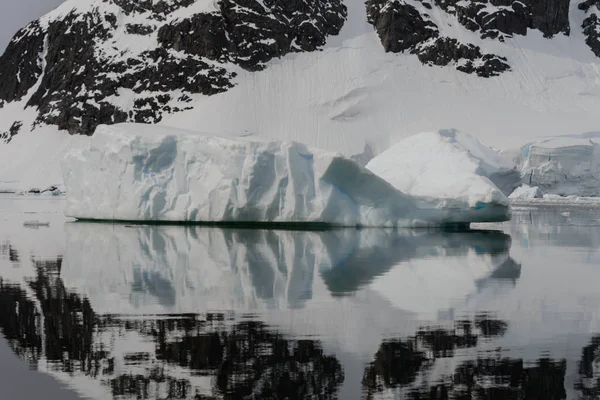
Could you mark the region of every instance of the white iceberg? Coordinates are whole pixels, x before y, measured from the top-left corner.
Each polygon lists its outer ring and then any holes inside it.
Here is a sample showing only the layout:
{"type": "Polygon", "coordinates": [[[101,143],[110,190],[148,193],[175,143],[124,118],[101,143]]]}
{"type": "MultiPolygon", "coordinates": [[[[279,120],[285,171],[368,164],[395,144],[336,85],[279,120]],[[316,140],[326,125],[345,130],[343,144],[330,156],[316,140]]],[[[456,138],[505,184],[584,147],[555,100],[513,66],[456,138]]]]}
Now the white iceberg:
{"type": "Polygon", "coordinates": [[[543,197],[541,190],[536,186],[530,186],[524,183],[523,185],[514,190],[509,196],[509,199],[514,200],[527,200],[538,199],[543,197]]]}
{"type": "Polygon", "coordinates": [[[564,196],[574,195],[579,196],[600,196],[600,134],[590,134],[545,138],[528,144],[521,149],[521,174],[523,182],[532,186],[538,186],[544,194],[554,194],[564,196]]]}
{"type": "Polygon", "coordinates": [[[243,138],[229,139],[171,128],[137,124],[120,124],[99,127],[87,147],[74,149],[65,157],[62,166],[67,195],[65,212],[67,216],[83,219],[132,221],[270,223],[319,223],[343,226],[376,226],[399,227],[430,226],[506,220],[510,215],[508,204],[501,192],[475,204],[464,199],[428,199],[409,196],[353,161],[338,154],[311,148],[296,142],[256,141],[243,138]]]}
{"type": "Polygon", "coordinates": [[[433,132],[425,132],[404,139],[367,163],[367,168],[389,182],[399,190],[410,195],[460,200],[467,202],[472,207],[476,207],[480,204],[507,204],[507,195],[520,185],[520,176],[515,164],[511,161],[506,159],[499,153],[485,146],[470,135],[452,129],[433,132]]]}

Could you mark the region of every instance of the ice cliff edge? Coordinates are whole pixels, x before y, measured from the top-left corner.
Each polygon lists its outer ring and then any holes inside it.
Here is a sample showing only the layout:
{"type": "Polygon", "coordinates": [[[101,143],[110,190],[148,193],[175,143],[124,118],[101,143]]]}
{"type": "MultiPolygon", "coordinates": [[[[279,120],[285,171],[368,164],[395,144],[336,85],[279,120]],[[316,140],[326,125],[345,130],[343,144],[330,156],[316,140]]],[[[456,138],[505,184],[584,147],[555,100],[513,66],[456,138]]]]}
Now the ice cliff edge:
{"type": "Polygon", "coordinates": [[[76,219],[200,223],[204,222],[319,223],[341,226],[413,227],[507,220],[511,215],[505,196],[494,198],[494,202],[471,204],[463,199],[441,199],[412,196],[397,189],[385,180],[341,155],[308,147],[300,143],[223,138],[185,130],[141,124],[119,124],[99,127],[87,146],[69,152],[61,164],[67,194],[65,214],[76,219]]]}

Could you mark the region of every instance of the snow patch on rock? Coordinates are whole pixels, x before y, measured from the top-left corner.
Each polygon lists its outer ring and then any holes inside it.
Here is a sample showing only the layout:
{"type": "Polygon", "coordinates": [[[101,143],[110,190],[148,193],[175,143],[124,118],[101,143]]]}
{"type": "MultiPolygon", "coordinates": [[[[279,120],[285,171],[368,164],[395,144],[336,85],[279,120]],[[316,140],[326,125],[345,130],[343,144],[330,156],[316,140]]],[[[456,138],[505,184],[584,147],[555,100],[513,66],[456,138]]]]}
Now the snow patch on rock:
{"type": "Polygon", "coordinates": [[[422,133],[406,138],[370,161],[366,168],[385,179],[398,189],[410,195],[462,200],[473,206],[482,203],[490,203],[507,204],[506,194],[511,193],[520,183],[520,177],[515,164],[497,152],[485,146],[469,134],[450,129],[422,133]]]}

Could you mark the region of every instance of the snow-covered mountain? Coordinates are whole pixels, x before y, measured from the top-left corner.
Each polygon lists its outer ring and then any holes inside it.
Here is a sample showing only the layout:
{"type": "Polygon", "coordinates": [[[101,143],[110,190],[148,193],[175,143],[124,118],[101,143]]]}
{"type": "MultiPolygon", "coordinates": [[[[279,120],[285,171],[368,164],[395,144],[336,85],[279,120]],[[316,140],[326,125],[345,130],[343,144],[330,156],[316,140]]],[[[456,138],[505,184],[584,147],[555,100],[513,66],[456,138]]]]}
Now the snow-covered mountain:
{"type": "Polygon", "coordinates": [[[506,148],[520,145],[533,137],[584,132],[597,129],[600,117],[596,111],[600,100],[600,13],[597,1],[563,0],[492,1],[356,0],[67,0],[63,5],[17,32],[0,61],[0,190],[21,189],[60,183],[57,161],[67,149],[83,141],[68,134],[91,135],[98,125],[130,121],[162,124],[230,136],[254,135],[302,142],[366,159],[384,150],[400,138],[422,131],[453,127],[474,134],[487,145],[506,148]]]}

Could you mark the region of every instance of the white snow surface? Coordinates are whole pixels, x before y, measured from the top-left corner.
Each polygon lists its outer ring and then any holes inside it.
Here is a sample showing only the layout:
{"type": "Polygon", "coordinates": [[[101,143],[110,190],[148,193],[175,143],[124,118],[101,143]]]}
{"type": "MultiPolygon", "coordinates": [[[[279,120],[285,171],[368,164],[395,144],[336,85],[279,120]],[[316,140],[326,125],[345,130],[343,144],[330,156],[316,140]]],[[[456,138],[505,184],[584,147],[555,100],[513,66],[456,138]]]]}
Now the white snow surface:
{"type": "Polygon", "coordinates": [[[473,207],[481,203],[492,203],[507,204],[507,199],[500,188],[505,188],[507,194],[512,192],[520,183],[520,176],[514,163],[506,159],[499,153],[483,145],[471,135],[450,129],[433,132],[425,132],[404,139],[370,161],[366,168],[389,182],[398,189],[410,195],[464,200],[473,207]]]}
{"type": "Polygon", "coordinates": [[[532,186],[538,186],[543,194],[552,194],[564,196],[578,196],[583,197],[600,196],[600,133],[588,133],[579,135],[544,138],[526,145],[521,149],[521,174],[523,182],[532,186]]]}
{"type": "Polygon", "coordinates": [[[100,126],[88,146],[71,151],[63,160],[63,173],[67,195],[65,215],[81,219],[136,221],[235,222],[322,223],[344,226],[378,226],[399,227],[436,226],[448,223],[463,223],[507,220],[510,213],[504,197],[481,204],[472,205],[462,199],[426,199],[407,195],[353,161],[338,154],[311,148],[299,143],[226,138],[153,125],[133,124],[100,126]]]}

